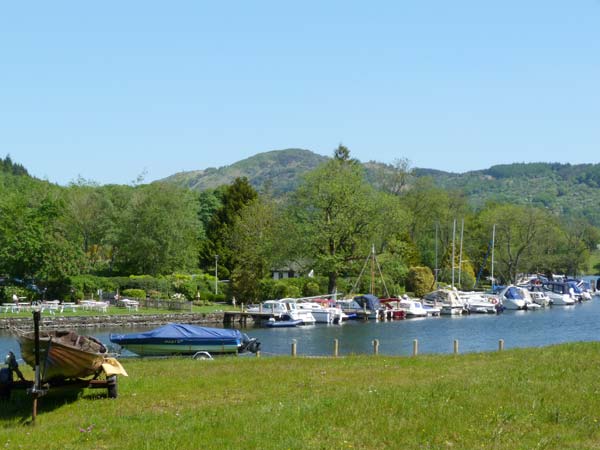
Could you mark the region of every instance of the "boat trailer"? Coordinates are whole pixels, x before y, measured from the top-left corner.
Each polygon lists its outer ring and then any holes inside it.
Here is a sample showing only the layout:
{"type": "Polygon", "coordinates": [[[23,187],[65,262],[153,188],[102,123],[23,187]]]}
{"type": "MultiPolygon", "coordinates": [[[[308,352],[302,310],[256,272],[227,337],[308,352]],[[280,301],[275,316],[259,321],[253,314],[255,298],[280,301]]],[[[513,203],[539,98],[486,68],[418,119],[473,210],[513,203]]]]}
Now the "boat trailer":
{"type": "Polygon", "coordinates": [[[5,361],[6,367],[0,369],[0,400],[9,400],[12,390],[25,390],[35,399],[44,396],[50,388],[79,388],[106,389],[108,398],[117,398],[118,394],[118,379],[116,373],[110,369],[112,365],[109,357],[107,363],[103,364],[102,369],[97,372],[91,379],[66,379],[58,378],[42,382],[37,388],[35,382],[30,380],[25,379],[19,368],[16,358],[13,352],[9,352],[6,356],[5,361]]]}

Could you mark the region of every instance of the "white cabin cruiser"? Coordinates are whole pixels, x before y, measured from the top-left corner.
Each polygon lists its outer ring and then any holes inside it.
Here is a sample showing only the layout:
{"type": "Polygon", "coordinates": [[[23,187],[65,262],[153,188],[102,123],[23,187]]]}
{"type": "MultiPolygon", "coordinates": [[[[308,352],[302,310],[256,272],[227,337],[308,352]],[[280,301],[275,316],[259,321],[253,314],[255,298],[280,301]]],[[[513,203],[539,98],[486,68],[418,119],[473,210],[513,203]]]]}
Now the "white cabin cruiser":
{"type": "Polygon", "coordinates": [[[563,282],[545,282],[543,286],[544,291],[548,296],[552,305],[571,305],[575,304],[576,300],[574,292],[570,292],[570,287],[567,283],[563,282]]]}
{"type": "Polygon", "coordinates": [[[430,293],[429,293],[424,296],[424,303],[429,306],[440,307],[440,314],[445,315],[458,315],[463,314],[466,310],[463,300],[460,297],[455,289],[439,289],[430,293]]]}
{"type": "Polygon", "coordinates": [[[498,295],[499,301],[501,302],[505,309],[512,310],[518,310],[525,309],[526,304],[525,297],[522,291],[516,286],[512,285],[508,285],[502,289],[498,295]]]}

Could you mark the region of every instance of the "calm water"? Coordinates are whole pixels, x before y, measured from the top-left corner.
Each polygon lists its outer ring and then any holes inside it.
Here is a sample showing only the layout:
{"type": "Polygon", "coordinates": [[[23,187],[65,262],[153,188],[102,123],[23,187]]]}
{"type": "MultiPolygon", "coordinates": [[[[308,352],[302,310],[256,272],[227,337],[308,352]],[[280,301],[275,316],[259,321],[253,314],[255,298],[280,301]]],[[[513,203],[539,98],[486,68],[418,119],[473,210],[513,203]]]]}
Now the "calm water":
{"type": "MultiPolygon", "coordinates": [[[[372,340],[379,339],[379,354],[398,355],[411,355],[414,338],[419,340],[419,353],[453,353],[453,340],[458,340],[460,353],[498,350],[498,339],[504,339],[506,348],[543,346],[567,342],[600,340],[600,298],[595,297],[592,301],[567,307],[559,306],[533,311],[511,311],[496,315],[475,315],[456,317],[443,317],[386,322],[373,322],[349,321],[341,325],[317,325],[278,329],[251,327],[244,330],[250,337],[256,337],[262,344],[262,353],[266,355],[289,354],[293,338],[297,341],[297,350],[299,355],[332,355],[334,338],[339,340],[340,354],[373,353],[372,340]]],[[[104,329],[86,329],[83,333],[93,335],[109,345],[109,333],[126,333],[144,330],[127,328],[104,329]]],[[[7,333],[0,330],[0,356],[4,356],[10,349],[19,356],[18,343],[7,333]]]]}

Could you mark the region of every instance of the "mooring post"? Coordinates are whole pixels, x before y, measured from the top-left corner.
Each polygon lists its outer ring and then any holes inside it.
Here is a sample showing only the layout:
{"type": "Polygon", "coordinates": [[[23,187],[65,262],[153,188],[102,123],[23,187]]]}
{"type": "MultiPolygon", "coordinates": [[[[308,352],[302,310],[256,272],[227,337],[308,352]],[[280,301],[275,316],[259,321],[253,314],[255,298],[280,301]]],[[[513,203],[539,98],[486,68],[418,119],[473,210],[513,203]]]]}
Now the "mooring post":
{"type": "Polygon", "coordinates": [[[458,354],[459,350],[459,344],[458,340],[454,340],[453,344],[454,350],[454,354],[458,354]]]}
{"type": "Polygon", "coordinates": [[[34,341],[35,363],[34,385],[32,392],[31,390],[33,400],[32,411],[32,423],[35,422],[37,414],[37,406],[39,394],[41,391],[40,357],[40,348],[39,327],[41,314],[40,309],[36,307],[33,312],[34,328],[34,341]]]}
{"type": "Polygon", "coordinates": [[[334,339],[334,357],[338,357],[339,355],[339,343],[338,339],[334,339]]]}
{"type": "Polygon", "coordinates": [[[297,355],[297,343],[296,339],[294,339],[292,340],[291,349],[291,355],[292,357],[296,357],[297,355]]]}
{"type": "Polygon", "coordinates": [[[417,356],[418,354],[418,341],[419,340],[415,339],[413,341],[413,356],[417,356]]]}
{"type": "Polygon", "coordinates": [[[503,351],[504,349],[504,340],[502,339],[500,339],[498,345],[498,351],[503,351]]]}
{"type": "Polygon", "coordinates": [[[372,343],[373,343],[373,350],[375,355],[378,355],[379,351],[379,340],[375,339],[372,343]]]}

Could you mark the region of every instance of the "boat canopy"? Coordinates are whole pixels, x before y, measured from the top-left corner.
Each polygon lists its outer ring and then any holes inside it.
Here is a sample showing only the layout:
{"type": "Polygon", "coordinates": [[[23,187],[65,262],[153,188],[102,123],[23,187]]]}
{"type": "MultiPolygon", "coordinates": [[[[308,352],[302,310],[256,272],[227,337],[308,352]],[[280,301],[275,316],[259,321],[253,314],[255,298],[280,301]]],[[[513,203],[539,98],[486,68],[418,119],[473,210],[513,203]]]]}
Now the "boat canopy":
{"type": "Polygon", "coordinates": [[[243,334],[238,330],[195,326],[195,325],[172,323],[146,332],[118,335],[114,334],[109,337],[111,341],[117,343],[123,343],[139,341],[145,341],[169,339],[187,340],[192,339],[215,340],[221,341],[225,339],[243,340],[243,334]]]}
{"type": "Polygon", "coordinates": [[[504,292],[504,296],[508,299],[517,300],[521,300],[525,299],[523,294],[520,290],[513,286],[507,288],[505,294],[504,292]]]}
{"type": "Polygon", "coordinates": [[[365,308],[372,311],[379,310],[381,306],[379,298],[371,294],[364,294],[366,295],[357,296],[353,299],[361,308],[365,308]]]}

